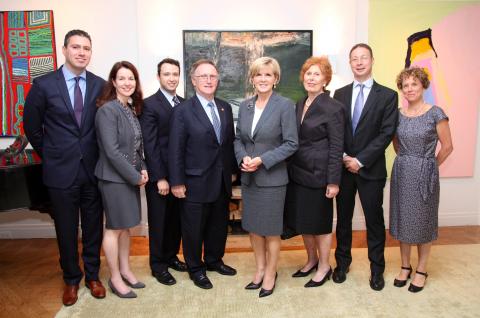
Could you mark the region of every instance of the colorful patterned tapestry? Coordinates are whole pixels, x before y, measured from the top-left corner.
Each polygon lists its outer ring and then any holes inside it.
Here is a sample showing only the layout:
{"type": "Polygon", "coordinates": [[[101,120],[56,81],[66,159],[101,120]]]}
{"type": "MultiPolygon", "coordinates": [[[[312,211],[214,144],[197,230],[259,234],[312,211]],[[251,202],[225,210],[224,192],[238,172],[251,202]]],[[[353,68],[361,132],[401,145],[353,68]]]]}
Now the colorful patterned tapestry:
{"type": "Polygon", "coordinates": [[[31,86],[33,79],[57,68],[53,15],[53,11],[2,11],[0,15],[1,36],[0,45],[0,87],[1,91],[0,100],[0,136],[17,136],[23,134],[23,109],[26,96],[31,86]]]}

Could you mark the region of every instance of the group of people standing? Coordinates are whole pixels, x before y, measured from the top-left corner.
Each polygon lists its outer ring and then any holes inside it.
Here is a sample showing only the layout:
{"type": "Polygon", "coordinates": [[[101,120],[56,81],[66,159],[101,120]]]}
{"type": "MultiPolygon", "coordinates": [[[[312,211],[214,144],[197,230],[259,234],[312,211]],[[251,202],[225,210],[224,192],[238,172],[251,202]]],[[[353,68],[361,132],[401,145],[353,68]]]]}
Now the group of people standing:
{"type": "Polygon", "coordinates": [[[83,273],[79,265],[77,245],[79,216],[81,220],[85,284],[95,298],[105,298],[105,289],[98,277],[101,241],[111,275],[107,285],[120,298],[136,298],[134,289],[145,288],[129,267],[130,229],[140,223],[140,187],[145,186],[148,211],[151,274],[164,286],[177,283],[169,269],[188,272],[194,284],[203,289],[213,288],[207,270],[233,276],[237,270],[223,262],[227,234],[228,208],[232,181],[240,169],[243,205],[242,226],[249,234],[255,258],[256,270],[246,289],[260,289],[259,297],[271,296],[275,287],[282,234],[286,228],[303,235],[308,261],[292,277],[305,277],[317,271],[304,287],[319,287],[332,277],[335,283],[345,282],[352,259],[352,220],[357,190],[364,210],[367,228],[368,255],[371,265],[370,287],[375,290],[383,289],[385,230],[383,214],[383,191],[386,181],[385,150],[392,140],[398,155],[392,172],[390,231],[401,243],[402,269],[393,282],[396,287],[404,287],[411,274],[410,247],[418,243],[419,262],[409,290],[415,292],[423,288],[427,276],[426,268],[431,242],[437,238],[439,192],[438,167],[453,150],[447,119],[442,109],[425,103],[422,94],[429,84],[427,74],[420,68],[405,69],[398,77],[397,84],[409,105],[398,113],[398,94],[372,80],[373,52],[367,44],[356,44],[348,55],[355,82],[337,90],[332,99],[326,89],[332,77],[332,69],[327,57],[310,57],[303,65],[299,75],[308,96],[294,104],[274,91],[281,77],[281,67],[273,57],[261,57],[252,63],[248,76],[255,95],[241,103],[235,133],[231,105],[214,96],[219,82],[218,69],[212,61],[202,59],[193,64],[189,74],[196,94],[186,101],[176,94],[180,73],[179,61],[168,58],[158,64],[157,75],[161,88],[153,95],[143,100],[139,76],[135,66],[125,61],[115,63],[106,81],[85,70],[91,58],[91,38],[84,30],[72,30],[66,34],[62,50],[66,63],[57,70],[34,80],[25,104],[24,126],[27,137],[43,161],[44,182],[50,195],[65,284],[63,304],[74,305],[83,273]],[[336,267],[333,271],[329,262],[333,222],[333,197],[337,202],[336,267]],[[177,257],[182,240],[184,263],[177,257]],[[441,144],[440,152],[434,156],[438,140],[441,144]],[[103,211],[106,221],[103,233],[103,211]]]}

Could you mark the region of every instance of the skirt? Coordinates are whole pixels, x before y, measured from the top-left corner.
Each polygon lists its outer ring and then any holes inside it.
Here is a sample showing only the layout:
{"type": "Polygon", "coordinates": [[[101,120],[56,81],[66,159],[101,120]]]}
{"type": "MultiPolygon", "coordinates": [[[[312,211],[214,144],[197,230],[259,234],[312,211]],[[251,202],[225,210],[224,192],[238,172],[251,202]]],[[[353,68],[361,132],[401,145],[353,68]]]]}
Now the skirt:
{"type": "Polygon", "coordinates": [[[133,227],[139,224],[141,219],[140,191],[139,187],[124,183],[118,183],[101,180],[99,180],[98,183],[99,188],[102,198],[106,221],[106,229],[125,229],[133,227]]]}
{"type": "Polygon", "coordinates": [[[326,191],[326,187],[318,188],[310,188],[290,181],[287,189],[286,202],[286,218],[287,227],[299,234],[320,235],[332,233],[333,221],[333,199],[330,199],[325,196],[326,191]]]}
{"type": "Polygon", "coordinates": [[[249,185],[242,184],[242,199],[243,203],[242,220],[242,226],[244,230],[253,233],[263,236],[281,236],[283,229],[283,220],[284,206],[286,190],[286,186],[268,187],[259,187],[253,182],[249,185]]]}

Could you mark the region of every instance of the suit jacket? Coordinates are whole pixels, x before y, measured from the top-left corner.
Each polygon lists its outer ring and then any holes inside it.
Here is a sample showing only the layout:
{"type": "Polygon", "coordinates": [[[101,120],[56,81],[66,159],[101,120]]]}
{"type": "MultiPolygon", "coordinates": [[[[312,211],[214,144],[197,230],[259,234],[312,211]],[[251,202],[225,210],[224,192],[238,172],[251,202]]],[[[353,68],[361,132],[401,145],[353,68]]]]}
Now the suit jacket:
{"type": "Polygon", "coordinates": [[[354,136],[352,132],[351,109],[353,83],[345,86],[335,91],[334,98],[341,102],[346,107],[345,135],[344,152],[348,155],[357,158],[364,166],[359,171],[360,176],[366,179],[373,180],[378,180],[386,178],[385,150],[390,143],[395,133],[398,117],[398,93],[384,86],[380,85],[374,81],[373,85],[363,108],[354,136]]]}
{"type": "Polygon", "coordinates": [[[221,125],[221,143],[218,142],[214,129],[198,98],[195,96],[174,107],[169,138],[168,155],[169,176],[171,186],[186,185],[186,199],[190,201],[204,203],[217,201],[222,190],[227,192],[231,196],[231,177],[234,164],[233,142],[234,134],[232,110],[230,104],[222,100],[215,98],[217,108],[221,125]],[[221,189],[223,184],[226,189],[221,189]]]}
{"type": "Polygon", "coordinates": [[[104,85],[105,81],[92,73],[86,71],[86,95],[84,99],[84,105],[81,128],[77,124],[62,70],[63,66],[57,70],[44,75],[35,79],[26,99],[25,104],[23,121],[26,135],[36,152],[42,157],[43,165],[43,181],[46,186],[65,189],[73,184],[82,160],[90,179],[95,180],[94,170],[98,157],[98,149],[94,126],[94,120],[97,109],[95,102],[104,85]]]}
{"type": "MultiPolygon", "coordinates": [[[[169,122],[173,112],[173,108],[170,103],[160,89],[156,93],[145,99],[142,113],[139,119],[141,124],[144,146],[145,159],[148,167],[149,181],[155,183],[162,179],[168,179],[168,145],[170,126],[169,122]]],[[[183,102],[183,98],[177,95],[178,99],[183,102]]]]}
{"type": "Polygon", "coordinates": [[[311,104],[304,117],[303,122],[301,120],[305,104],[306,98],[301,99],[296,106],[297,123],[299,140],[299,148],[289,161],[289,173],[291,180],[299,184],[309,187],[315,188],[324,187],[329,184],[334,184],[339,185],[341,179],[345,121],[345,110],[342,104],[332,98],[325,92],[316,97],[311,104]]]}
{"type": "MultiPolygon", "coordinates": [[[[95,125],[96,129],[100,155],[95,170],[95,174],[99,180],[103,180],[120,183],[127,183],[133,185],[137,185],[141,178],[140,172],[135,168],[136,164],[134,161],[135,155],[135,137],[133,128],[127,116],[121,108],[124,107],[117,100],[113,100],[106,103],[99,108],[95,120],[95,125]]],[[[145,164],[141,155],[139,155],[141,160],[140,165],[142,170],[146,169],[145,164]]],[[[144,152],[140,150],[140,154],[144,152]]]]}
{"type": "Polygon", "coordinates": [[[246,173],[242,172],[241,180],[242,184],[249,185],[252,181],[258,186],[280,186],[288,183],[288,178],[287,165],[285,160],[293,154],[298,148],[298,139],[295,115],[295,109],[293,103],[288,99],[279,95],[274,92],[269,99],[258,122],[252,136],[251,131],[254,114],[256,96],[246,100],[240,104],[239,115],[236,128],[235,147],[235,155],[239,166],[245,156],[255,157],[260,156],[263,164],[254,172],[250,173],[246,173]]]}

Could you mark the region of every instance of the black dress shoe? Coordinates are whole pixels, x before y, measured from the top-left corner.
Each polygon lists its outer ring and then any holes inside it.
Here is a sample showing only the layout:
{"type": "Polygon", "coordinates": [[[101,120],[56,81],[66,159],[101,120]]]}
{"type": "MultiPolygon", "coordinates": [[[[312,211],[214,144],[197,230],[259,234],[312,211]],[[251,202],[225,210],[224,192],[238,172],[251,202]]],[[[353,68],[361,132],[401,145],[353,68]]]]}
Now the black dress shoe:
{"type": "Polygon", "coordinates": [[[307,271],[305,272],[301,271],[301,269],[296,271],[293,275],[292,273],[292,277],[296,278],[301,277],[305,277],[312,273],[312,272],[318,268],[318,263],[315,265],[307,271]]]}
{"type": "Polygon", "coordinates": [[[233,268],[225,264],[221,263],[213,265],[207,265],[207,270],[210,271],[215,271],[222,275],[225,275],[232,276],[236,275],[237,271],[233,268]]]}
{"type": "Polygon", "coordinates": [[[372,273],[370,279],[370,286],[373,290],[380,291],[384,288],[385,284],[384,278],[382,273],[372,273]]]}
{"type": "Polygon", "coordinates": [[[272,294],[275,288],[276,282],[278,275],[278,273],[276,273],[273,288],[269,290],[262,288],[260,290],[259,294],[259,298],[261,298],[269,296],[272,294]]]}
{"type": "Polygon", "coordinates": [[[187,265],[183,262],[177,259],[173,259],[175,260],[170,261],[168,265],[168,267],[180,272],[186,272],[188,269],[187,265]]]}
{"type": "Polygon", "coordinates": [[[254,283],[253,281],[249,283],[249,284],[245,286],[245,289],[250,290],[255,290],[260,288],[263,282],[263,278],[259,283],[254,283]]]}
{"type": "Polygon", "coordinates": [[[346,279],[346,274],[348,273],[349,269],[350,268],[343,269],[337,266],[334,270],[333,273],[332,278],[335,283],[343,283],[346,279]]]}
{"type": "Polygon", "coordinates": [[[318,287],[323,285],[326,281],[330,279],[330,277],[332,274],[332,269],[330,268],[328,272],[326,274],[322,279],[321,281],[317,282],[312,279],[305,284],[304,287],[308,288],[313,287],[318,287]]]}
{"type": "MultiPolygon", "coordinates": [[[[412,283],[410,283],[408,290],[411,292],[415,293],[419,292],[423,290],[424,286],[419,286],[415,285],[412,283]]],[[[416,274],[419,274],[425,276],[425,284],[427,279],[428,275],[426,272],[422,272],[416,271],[416,274]]]]}
{"type": "Polygon", "coordinates": [[[402,266],[401,269],[404,270],[408,270],[409,272],[406,280],[400,280],[395,278],[394,281],[394,286],[397,287],[404,287],[406,284],[408,279],[410,279],[412,270],[411,264],[410,267],[406,267],[402,266]]]}
{"type": "Polygon", "coordinates": [[[152,272],[152,276],[154,276],[157,280],[160,283],[166,285],[174,285],[176,282],[175,278],[166,270],[162,272],[152,272]]]}
{"type": "Polygon", "coordinates": [[[213,286],[211,282],[207,276],[203,273],[199,273],[197,274],[193,274],[190,276],[196,286],[201,288],[204,289],[209,289],[213,288],[213,286]]]}

